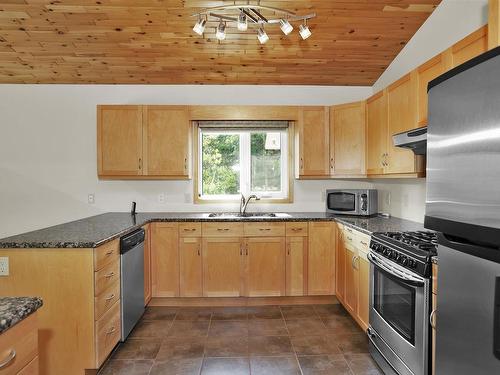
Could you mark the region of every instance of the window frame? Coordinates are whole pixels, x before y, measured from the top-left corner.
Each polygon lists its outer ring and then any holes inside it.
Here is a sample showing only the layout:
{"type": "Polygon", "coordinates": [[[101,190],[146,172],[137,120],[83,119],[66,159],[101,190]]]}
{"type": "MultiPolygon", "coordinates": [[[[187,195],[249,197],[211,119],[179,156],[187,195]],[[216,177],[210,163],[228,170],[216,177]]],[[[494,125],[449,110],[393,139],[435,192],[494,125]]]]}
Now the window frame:
{"type": "Polygon", "coordinates": [[[194,192],[194,203],[199,204],[224,203],[236,203],[240,201],[241,195],[222,195],[207,197],[201,195],[202,187],[201,173],[202,169],[201,146],[202,133],[212,133],[237,134],[244,133],[249,142],[243,142],[240,135],[240,164],[247,162],[249,166],[246,172],[246,177],[243,177],[243,173],[240,173],[240,187],[242,187],[242,181],[247,182],[248,186],[242,188],[244,195],[255,194],[261,198],[257,203],[293,203],[293,145],[294,125],[291,121],[287,129],[275,129],[263,128],[263,131],[274,131],[286,134],[284,136],[282,149],[281,184],[285,191],[284,195],[278,197],[278,194],[268,193],[264,195],[260,192],[254,192],[250,191],[251,177],[251,165],[250,134],[257,131],[250,129],[233,130],[229,129],[203,129],[195,122],[193,122],[193,150],[194,178],[193,182],[194,192]],[[287,162],[287,166],[282,164],[287,162]]]}

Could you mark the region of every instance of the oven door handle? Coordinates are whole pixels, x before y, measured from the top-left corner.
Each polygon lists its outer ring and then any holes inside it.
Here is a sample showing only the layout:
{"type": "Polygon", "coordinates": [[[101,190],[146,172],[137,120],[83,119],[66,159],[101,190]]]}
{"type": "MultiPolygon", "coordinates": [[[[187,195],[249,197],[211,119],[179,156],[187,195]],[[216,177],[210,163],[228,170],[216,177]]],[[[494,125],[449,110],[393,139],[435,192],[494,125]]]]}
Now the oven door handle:
{"type": "Polygon", "coordinates": [[[368,253],[367,256],[368,259],[373,265],[394,276],[408,284],[413,286],[420,287],[424,285],[424,281],[421,279],[402,272],[391,266],[386,264],[370,253],[368,253]]]}

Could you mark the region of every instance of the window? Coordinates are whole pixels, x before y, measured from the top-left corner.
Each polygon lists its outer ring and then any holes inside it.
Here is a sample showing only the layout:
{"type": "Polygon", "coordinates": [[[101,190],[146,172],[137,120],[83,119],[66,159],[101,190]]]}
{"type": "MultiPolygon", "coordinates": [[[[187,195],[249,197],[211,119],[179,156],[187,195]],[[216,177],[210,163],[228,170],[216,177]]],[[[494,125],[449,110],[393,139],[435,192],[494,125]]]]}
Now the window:
{"type": "Polygon", "coordinates": [[[197,192],[199,200],[206,201],[237,200],[242,193],[246,196],[254,193],[262,199],[288,200],[289,195],[288,150],[288,123],[285,127],[248,127],[198,126],[198,171],[197,192]]]}

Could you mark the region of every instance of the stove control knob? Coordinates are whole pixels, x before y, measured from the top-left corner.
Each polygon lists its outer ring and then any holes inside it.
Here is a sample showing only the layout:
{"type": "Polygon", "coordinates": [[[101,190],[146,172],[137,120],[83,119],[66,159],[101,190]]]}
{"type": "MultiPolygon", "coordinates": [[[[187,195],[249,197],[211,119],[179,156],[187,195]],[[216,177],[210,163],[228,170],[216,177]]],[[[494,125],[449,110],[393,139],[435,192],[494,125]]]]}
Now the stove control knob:
{"type": "Polygon", "coordinates": [[[402,259],[402,257],[399,253],[396,258],[396,262],[400,263],[402,259]]]}
{"type": "Polygon", "coordinates": [[[405,266],[408,264],[408,259],[405,255],[405,258],[404,256],[401,263],[404,267],[405,266]]]}
{"type": "Polygon", "coordinates": [[[386,248],[385,250],[384,248],[383,254],[386,256],[390,256],[392,252],[391,250],[386,248]]]}
{"type": "Polygon", "coordinates": [[[415,260],[410,259],[408,263],[408,266],[411,268],[416,268],[417,266],[417,264],[415,260]]]}
{"type": "Polygon", "coordinates": [[[390,253],[390,258],[392,259],[396,259],[398,255],[396,252],[397,251],[392,251],[391,255],[390,253]]]}

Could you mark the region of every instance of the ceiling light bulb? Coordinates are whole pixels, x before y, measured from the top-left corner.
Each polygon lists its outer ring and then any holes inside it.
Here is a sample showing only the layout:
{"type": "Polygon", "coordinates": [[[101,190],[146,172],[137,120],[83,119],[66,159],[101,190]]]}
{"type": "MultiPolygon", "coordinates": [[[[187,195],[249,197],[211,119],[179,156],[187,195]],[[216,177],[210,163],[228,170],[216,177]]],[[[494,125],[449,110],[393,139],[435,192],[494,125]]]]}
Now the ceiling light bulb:
{"type": "Polygon", "coordinates": [[[258,31],[258,39],[261,44],[265,44],[269,39],[269,37],[263,28],[260,28],[258,31]]]}
{"type": "Polygon", "coordinates": [[[200,18],[197,22],[193,28],[193,31],[199,35],[201,35],[204,33],[206,22],[206,20],[200,18]]]}
{"type": "Polygon", "coordinates": [[[285,35],[289,35],[293,30],[293,26],[290,24],[288,20],[281,19],[280,22],[280,27],[282,31],[285,35]]]}
{"type": "Polygon", "coordinates": [[[248,29],[247,16],[242,12],[241,12],[238,18],[237,27],[239,31],[245,31],[248,29]]]}
{"type": "Polygon", "coordinates": [[[221,21],[218,26],[217,29],[216,34],[216,38],[220,41],[224,40],[226,38],[226,34],[225,29],[226,29],[226,25],[221,21]]]}
{"type": "Polygon", "coordinates": [[[299,26],[299,30],[300,36],[301,36],[303,40],[305,40],[311,36],[312,34],[307,25],[301,25],[299,26]]]}

